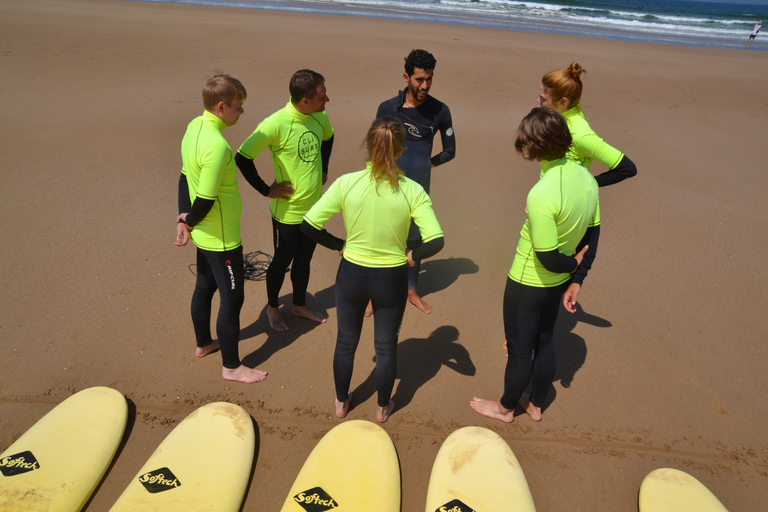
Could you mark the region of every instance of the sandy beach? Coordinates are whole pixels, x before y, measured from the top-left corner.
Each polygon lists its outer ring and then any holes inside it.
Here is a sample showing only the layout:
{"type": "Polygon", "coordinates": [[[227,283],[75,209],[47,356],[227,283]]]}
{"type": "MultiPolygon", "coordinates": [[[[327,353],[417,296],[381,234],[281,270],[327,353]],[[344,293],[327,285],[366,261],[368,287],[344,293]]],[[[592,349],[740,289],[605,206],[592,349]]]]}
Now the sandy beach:
{"type": "MultiPolygon", "coordinates": [[[[307,304],[329,316],[326,325],[293,319],[288,333],[270,331],[265,315],[266,293],[263,281],[247,282],[240,347],[244,363],[270,372],[264,383],[245,385],[222,381],[220,355],[196,359],[188,304],[194,287],[194,247],[174,247],[180,139],[188,122],[203,111],[199,92],[205,78],[220,70],[238,77],[249,91],[243,117],[224,134],[235,150],[262,119],[286,104],[290,74],[306,67],[326,76],[329,115],[336,134],[329,179],[363,167],[361,143],[378,105],[402,88],[403,59],[412,48],[426,48],[438,58],[432,95],[451,106],[457,141],[457,158],[433,171],[431,195],[446,238],[446,249],[422,266],[421,291],[434,310],[429,316],[408,307],[400,333],[396,410],[384,426],[398,450],[402,474],[402,512],[423,511],[432,462],[444,438],[463,425],[480,425],[497,431],[517,454],[539,511],[636,511],[639,484],[656,467],[677,467],[702,481],[731,512],[761,510],[768,501],[768,366],[765,257],[767,247],[765,158],[768,106],[763,96],[768,78],[765,53],[668,46],[375,19],[103,0],[6,0],[1,3],[0,150],[3,177],[0,322],[0,452],[73,392],[99,385],[114,387],[129,399],[132,414],[117,458],[86,509],[91,512],[108,510],[151,453],[174,426],[197,407],[216,400],[242,405],[258,426],[255,468],[242,511],[278,510],[308,454],[323,435],[341,421],[333,416],[332,356],[337,331],[333,287],[339,256],[319,246],[315,254],[307,304]],[[586,70],[582,105],[594,130],[638,164],[636,178],[601,190],[602,235],[596,261],[582,291],[578,314],[561,313],[556,330],[560,364],[543,420],[536,424],[523,414],[508,425],[478,416],[468,405],[472,397],[500,398],[504,365],[502,295],[524,214],[526,193],[539,177],[539,167],[516,156],[512,143],[517,123],[535,105],[542,74],[577,60],[586,70]]],[[[244,252],[272,252],[268,202],[241,179],[244,252]]],[[[350,419],[374,420],[372,325],[368,322],[357,354],[350,419]]],[[[261,154],[255,164],[268,183],[273,179],[269,154],[261,154]]],[[[280,301],[288,315],[292,296],[287,282],[280,301]]],[[[327,227],[341,235],[339,217],[327,227]]]]}

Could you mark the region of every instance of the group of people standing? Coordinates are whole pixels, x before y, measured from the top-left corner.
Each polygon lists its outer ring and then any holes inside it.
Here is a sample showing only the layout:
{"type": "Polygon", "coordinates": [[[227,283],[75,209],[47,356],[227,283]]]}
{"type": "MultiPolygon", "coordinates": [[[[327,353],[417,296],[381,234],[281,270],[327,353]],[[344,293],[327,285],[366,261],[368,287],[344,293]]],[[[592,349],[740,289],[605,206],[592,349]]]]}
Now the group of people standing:
{"type": "MultiPolygon", "coordinates": [[[[274,255],[266,276],[270,328],[283,332],[291,328],[279,312],[279,294],[289,266],[293,292],[292,315],[324,324],[326,318],[305,305],[311,259],[317,243],[339,252],[341,259],[335,286],[338,331],[333,363],[336,416],[345,418],[351,403],[350,387],[354,358],[365,316],[374,315],[378,422],[386,422],[394,407],[391,397],[396,374],[398,335],[407,301],[426,314],[432,309],[417,293],[419,262],[440,252],[445,241],[429,196],[431,168],[450,161],[455,155],[455,137],[449,108],[429,94],[437,62],[429,52],[414,49],[405,60],[405,88],[395,97],[380,104],[366,138],[367,168],[338,177],[323,195],[335,135],[324,107],[329,100],[323,75],[310,70],[299,70],[289,80],[290,100],[285,107],[262,121],[234,155],[220,132],[239,121],[247,95],[242,83],[227,74],[208,79],[203,88],[204,113],[190,123],[183,138],[176,245],[184,246],[191,237],[197,247],[197,278],[191,310],[199,358],[221,349],[224,379],[250,383],[262,381],[268,373],[242,365],[238,354],[239,316],[244,297],[243,251],[240,236],[241,203],[236,177],[238,167],[250,185],[270,200],[274,255]],[[253,160],[268,147],[272,156],[275,179],[270,186],[260,177],[253,160]],[[325,222],[341,211],[346,235],[342,239],[324,230],[325,222]],[[218,289],[221,298],[214,341],[210,328],[212,298],[218,289]],[[432,156],[433,140],[439,132],[442,151],[432,156]]],[[[615,183],[637,173],[630,159],[601,140],[589,127],[579,105],[582,67],[575,63],[567,70],[559,70],[543,77],[539,104],[520,124],[514,146],[525,159],[541,161],[541,179],[528,195],[525,221],[504,296],[504,325],[508,358],[502,398],[499,402],[474,398],[470,404],[479,414],[511,422],[518,402],[538,421],[556,366],[552,334],[562,294],[567,311],[574,312],[579,290],[595,256],[599,234],[598,187],[615,183]],[[610,169],[594,179],[586,169],[594,158],[610,169]],[[531,397],[522,394],[532,379],[531,397]]]]}

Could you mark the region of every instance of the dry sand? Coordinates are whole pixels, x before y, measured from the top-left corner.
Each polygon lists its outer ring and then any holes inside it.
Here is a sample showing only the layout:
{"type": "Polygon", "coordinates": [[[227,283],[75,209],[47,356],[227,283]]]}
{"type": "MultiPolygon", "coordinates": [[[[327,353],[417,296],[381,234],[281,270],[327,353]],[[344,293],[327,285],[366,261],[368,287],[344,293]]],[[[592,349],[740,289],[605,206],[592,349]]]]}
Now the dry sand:
{"type": "MultiPolygon", "coordinates": [[[[423,265],[422,289],[435,311],[426,316],[409,306],[402,326],[395,412],[385,427],[400,453],[404,512],[423,511],[431,464],[442,441],[459,426],[480,425],[495,430],[512,446],[525,472],[539,511],[635,511],[638,487],[646,473],[661,466],[683,469],[707,485],[731,512],[761,510],[768,501],[768,434],[765,265],[766,161],[768,54],[634,43],[361,18],[97,0],[4,0],[0,6],[2,183],[0,445],[2,451],[51,408],[76,391],[99,384],[115,387],[132,402],[132,415],[121,452],[86,510],[106,511],[170,429],[198,406],[221,399],[242,405],[258,425],[258,454],[243,511],[278,510],[311,448],[340,420],[333,417],[332,355],[336,328],[333,288],[338,255],[319,247],[314,258],[309,304],[330,316],[325,326],[295,320],[289,333],[272,333],[266,323],[264,282],[247,282],[240,351],[245,363],[269,371],[269,379],[253,386],[222,381],[219,355],[197,360],[188,308],[193,286],[194,249],[173,247],[180,140],[187,122],[201,113],[200,86],[216,70],[240,77],[249,92],[245,115],[225,135],[235,149],[262,119],[285,104],[290,73],[305,66],[325,74],[331,101],[327,109],[337,132],[330,177],[362,168],[360,143],[380,101],[394,96],[402,84],[402,58],[413,48],[428,48],[439,60],[432,94],[452,107],[458,147],[457,159],[434,171],[432,195],[446,238],[446,250],[423,265]],[[562,314],[557,327],[560,367],[541,424],[522,416],[509,426],[477,416],[468,405],[473,395],[498,399],[502,389],[502,292],[522,221],[525,194],[538,178],[538,167],[515,156],[511,142],[518,121],[535,103],[541,74],[577,60],[587,69],[582,104],[594,129],[637,163],[638,177],[601,191],[603,226],[599,254],[575,315],[562,314]]],[[[267,201],[242,181],[244,250],[272,252],[267,201]]],[[[348,418],[374,420],[373,355],[369,321],[358,354],[353,384],[356,399],[348,418]]],[[[260,155],[256,167],[270,177],[269,155],[260,155]]],[[[284,286],[283,304],[290,305],[290,287],[284,286]]]]}

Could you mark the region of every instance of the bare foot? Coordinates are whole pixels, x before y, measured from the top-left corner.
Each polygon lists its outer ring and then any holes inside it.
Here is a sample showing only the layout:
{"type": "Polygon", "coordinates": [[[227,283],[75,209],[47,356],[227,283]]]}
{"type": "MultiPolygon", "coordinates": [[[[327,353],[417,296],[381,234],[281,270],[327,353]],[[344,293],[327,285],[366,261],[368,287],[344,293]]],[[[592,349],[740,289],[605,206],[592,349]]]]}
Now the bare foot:
{"type": "Polygon", "coordinates": [[[470,405],[475,412],[487,417],[505,422],[510,424],[514,419],[514,410],[509,410],[504,407],[497,401],[492,401],[475,397],[471,400],[470,405]]]}
{"type": "Polygon", "coordinates": [[[314,321],[318,323],[326,323],[327,319],[322,315],[316,312],[310,310],[305,306],[299,306],[293,305],[292,311],[292,315],[297,317],[306,318],[310,320],[314,321]]]}
{"type": "Polygon", "coordinates": [[[377,413],[376,418],[379,423],[383,423],[387,421],[394,408],[394,401],[391,399],[386,407],[382,407],[377,405],[377,413]]]}
{"type": "Polygon", "coordinates": [[[250,368],[242,365],[234,369],[224,368],[222,370],[222,377],[226,380],[235,381],[245,383],[254,383],[262,381],[267,377],[267,372],[261,371],[254,368],[250,368]]]}
{"type": "Polygon", "coordinates": [[[422,312],[427,314],[431,313],[432,309],[430,305],[423,301],[415,289],[408,289],[408,300],[414,305],[422,312]]]}
{"type": "Polygon", "coordinates": [[[364,313],[365,317],[370,317],[373,313],[373,309],[372,302],[373,301],[369,300],[364,313]]]}
{"type": "Polygon", "coordinates": [[[519,404],[525,409],[526,413],[530,416],[532,420],[537,422],[542,420],[542,412],[541,408],[536,406],[530,402],[530,396],[524,393],[519,400],[519,404]]]}
{"type": "Polygon", "coordinates": [[[196,350],[195,355],[201,358],[206,356],[213,352],[214,352],[220,349],[220,346],[218,340],[214,340],[209,344],[203,347],[197,347],[196,350]]]}
{"type": "Polygon", "coordinates": [[[349,391],[347,401],[341,402],[335,397],[336,415],[340,418],[344,418],[348,413],[351,402],[351,397],[352,393],[349,391]]]}
{"type": "Polygon", "coordinates": [[[283,320],[278,307],[267,306],[267,315],[270,326],[275,330],[279,332],[287,331],[290,329],[286,322],[283,320]]]}

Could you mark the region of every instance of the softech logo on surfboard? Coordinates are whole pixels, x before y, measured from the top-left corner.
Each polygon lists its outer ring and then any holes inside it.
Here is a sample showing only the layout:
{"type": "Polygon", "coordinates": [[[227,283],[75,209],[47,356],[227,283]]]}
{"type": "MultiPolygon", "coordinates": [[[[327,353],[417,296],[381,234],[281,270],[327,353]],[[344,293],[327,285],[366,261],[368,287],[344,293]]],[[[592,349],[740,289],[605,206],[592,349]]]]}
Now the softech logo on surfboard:
{"type": "Polygon", "coordinates": [[[157,493],[180,487],[181,483],[168,467],[164,467],[141,475],[138,479],[149,493],[157,493]]]}
{"type": "Polygon", "coordinates": [[[25,451],[17,454],[4,457],[0,460],[0,471],[2,475],[8,477],[29,472],[40,468],[40,465],[34,456],[31,451],[25,451]]]}
{"type": "Polygon", "coordinates": [[[474,510],[458,499],[455,499],[439,507],[435,512],[475,512],[474,510]]]}
{"type": "Polygon", "coordinates": [[[320,487],[316,487],[299,493],[292,498],[308,512],[323,512],[338,507],[338,505],[332,497],[320,487]]]}

